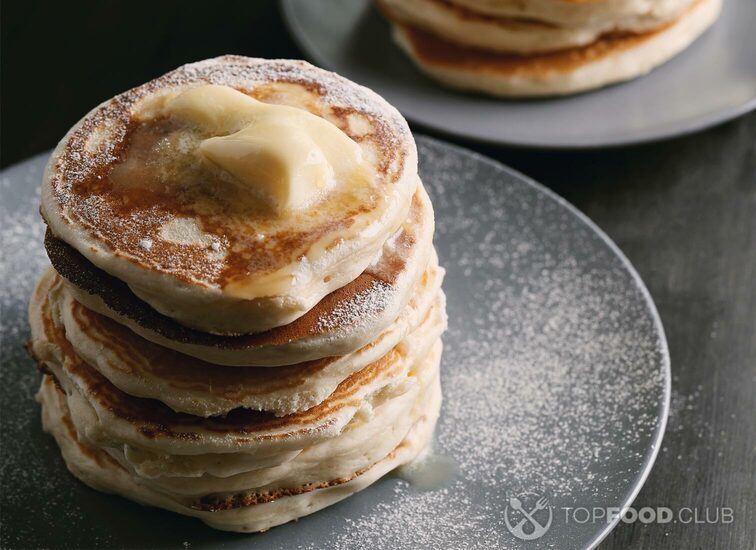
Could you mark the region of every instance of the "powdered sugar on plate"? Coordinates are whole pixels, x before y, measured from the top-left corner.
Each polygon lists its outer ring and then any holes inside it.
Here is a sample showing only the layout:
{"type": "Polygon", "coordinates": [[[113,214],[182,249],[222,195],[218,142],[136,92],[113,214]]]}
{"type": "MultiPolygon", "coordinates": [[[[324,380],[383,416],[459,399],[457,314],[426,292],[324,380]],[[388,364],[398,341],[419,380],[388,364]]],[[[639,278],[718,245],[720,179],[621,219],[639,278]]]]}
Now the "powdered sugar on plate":
{"type": "MultiPolygon", "coordinates": [[[[17,338],[26,331],[28,323],[25,315],[16,315],[16,309],[21,304],[27,303],[37,275],[44,269],[46,258],[42,244],[44,233],[44,225],[38,212],[39,204],[39,184],[41,177],[41,167],[38,163],[28,165],[19,175],[20,183],[29,190],[14,208],[3,211],[2,228],[0,235],[2,250],[0,257],[0,326],[3,338],[17,338]]],[[[5,203],[10,202],[10,197],[18,188],[19,182],[4,175],[0,181],[0,189],[5,203]]]]}
{"type": "MultiPolygon", "coordinates": [[[[436,208],[436,242],[447,276],[444,285],[448,298],[449,330],[445,335],[442,367],[443,411],[437,430],[436,452],[453,457],[458,465],[457,481],[438,491],[423,492],[402,481],[392,481],[392,495],[337,523],[330,532],[331,548],[580,548],[599,537],[608,526],[605,521],[580,525],[556,516],[548,533],[538,540],[520,541],[507,530],[504,519],[510,496],[532,493],[547,497],[555,513],[565,507],[624,506],[643,480],[657,450],[666,415],[668,395],[668,357],[664,337],[651,302],[632,269],[600,235],[561,200],[518,179],[496,165],[434,141],[419,139],[422,177],[436,208]]],[[[318,548],[318,544],[302,544],[303,549],[318,548]]]]}
{"type": "Polygon", "coordinates": [[[29,449],[54,456],[54,443],[47,449],[38,445],[45,444],[47,438],[41,434],[38,409],[34,397],[40,378],[22,346],[29,337],[27,305],[36,280],[48,264],[42,243],[45,228],[39,214],[39,185],[45,158],[39,156],[33,160],[5,171],[0,180],[0,251],[0,400],[4,408],[0,417],[2,425],[2,441],[0,457],[0,470],[2,474],[2,498],[3,536],[0,547],[28,547],[28,530],[8,522],[13,508],[28,512],[29,493],[35,491],[47,495],[49,507],[34,508],[40,522],[53,521],[56,513],[69,520],[69,512],[64,508],[65,491],[59,491],[58,483],[29,460],[29,449]]]}

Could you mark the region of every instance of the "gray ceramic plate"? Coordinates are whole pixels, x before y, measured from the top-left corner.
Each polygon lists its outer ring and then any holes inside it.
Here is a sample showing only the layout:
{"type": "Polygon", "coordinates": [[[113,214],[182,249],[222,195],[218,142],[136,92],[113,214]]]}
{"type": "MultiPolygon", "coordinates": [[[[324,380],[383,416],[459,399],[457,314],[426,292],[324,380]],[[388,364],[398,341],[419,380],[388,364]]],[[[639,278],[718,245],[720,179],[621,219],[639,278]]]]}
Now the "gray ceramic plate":
{"type": "Polygon", "coordinates": [[[579,148],[629,144],[675,136],[698,130],[735,117],[756,107],[756,41],[753,30],[756,26],[756,3],[752,0],[727,0],[720,20],[689,49],[648,75],[634,81],[571,97],[528,101],[505,101],[444,89],[418,72],[392,42],[388,26],[366,0],[282,0],[283,11],[293,35],[305,52],[315,63],[371,88],[383,96],[413,122],[440,132],[493,143],[536,147],[579,148]]]}
{"type": "Polygon", "coordinates": [[[444,286],[448,297],[449,329],[444,338],[443,375],[444,405],[437,432],[436,453],[456,462],[456,476],[438,490],[422,490],[396,477],[383,479],[365,491],[323,511],[260,535],[243,536],[212,531],[196,520],[141,506],[88,489],[68,475],[52,439],[41,431],[38,407],[32,398],[40,377],[21,346],[28,337],[26,306],[35,278],[46,265],[36,191],[46,158],[40,155],[3,172],[0,208],[3,245],[0,273],[2,316],[2,523],[1,547],[73,547],[312,548],[584,548],[594,545],[614,526],[603,519],[582,523],[564,516],[563,507],[623,507],[633,500],[652,466],[664,429],[669,402],[669,360],[664,335],[655,307],[636,272],[612,242],[584,216],[545,188],[486,158],[427,138],[418,138],[422,176],[436,207],[438,252],[447,272],[444,286]],[[529,511],[542,496],[549,501],[533,518],[544,527],[551,512],[550,528],[537,540],[521,541],[509,529],[527,537],[533,530],[513,508],[513,496],[529,511]]]}

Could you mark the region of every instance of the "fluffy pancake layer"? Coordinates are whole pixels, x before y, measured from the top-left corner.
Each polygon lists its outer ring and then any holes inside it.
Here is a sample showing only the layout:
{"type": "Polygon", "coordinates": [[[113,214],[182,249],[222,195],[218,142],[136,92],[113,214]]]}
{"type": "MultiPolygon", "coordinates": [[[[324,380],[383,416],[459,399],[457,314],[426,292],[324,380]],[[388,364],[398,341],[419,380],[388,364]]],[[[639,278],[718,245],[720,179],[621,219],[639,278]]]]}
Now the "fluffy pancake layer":
{"type": "MultiPolygon", "coordinates": [[[[380,253],[386,241],[406,220],[411,198],[417,187],[417,153],[405,120],[378,95],[340,77],[300,61],[256,59],[228,56],[185,66],[103,103],[83,118],[59,143],[47,167],[43,182],[41,210],[53,234],[77,250],[94,265],[126,283],[131,291],[154,309],[184,325],[210,333],[239,334],[258,332],[293,322],[330,293],[359,277],[380,253]],[[185,90],[205,84],[218,84],[232,87],[264,102],[282,104],[306,110],[331,122],[357,143],[373,170],[368,188],[327,196],[318,206],[302,214],[273,217],[252,209],[230,187],[214,188],[212,178],[198,174],[196,183],[173,179],[153,180],[151,161],[141,164],[148,176],[130,177],[125,185],[115,177],[116,169],[139,156],[139,146],[152,151],[172,135],[170,129],[153,129],[164,122],[154,115],[156,107],[185,90]]],[[[159,164],[164,156],[151,152],[159,164]]]]}
{"type": "Polygon", "coordinates": [[[158,312],[136,296],[126,284],[98,268],[66,243],[47,233],[46,247],[53,266],[69,284],[70,291],[76,299],[87,307],[129,328],[145,339],[173,350],[216,364],[232,366],[277,366],[348,354],[372,342],[387,330],[394,330],[400,339],[408,328],[407,322],[398,318],[415,291],[436,284],[433,268],[437,265],[432,245],[434,223],[432,206],[423,186],[419,184],[405,223],[384,245],[382,253],[357,279],[329,294],[304,315],[290,324],[253,335],[222,336],[191,329],[158,312]]]}
{"type": "Polygon", "coordinates": [[[411,460],[427,445],[438,414],[441,399],[438,375],[441,348],[437,330],[417,330],[424,334],[345,380],[323,403],[307,411],[278,418],[269,414],[237,409],[222,418],[202,418],[174,412],[157,400],[138,398],[123,393],[77,355],[56,322],[43,283],[35,294],[31,308],[33,334],[32,351],[46,372],[37,398],[43,404],[43,426],[56,438],[70,471],[93,488],[119,494],[145,504],[153,505],[197,517],[216,528],[238,531],[258,531],[306,515],[362,489],[393,468],[411,460]]]}
{"type": "Polygon", "coordinates": [[[460,47],[425,31],[394,20],[394,36],[396,41],[422,71],[447,85],[464,90],[476,91],[503,97],[528,97],[566,94],[579,92],[634,78],[643,75],[685,49],[715,21],[721,9],[721,0],[697,0],[676,19],[657,29],[639,34],[608,35],[583,47],[525,56],[499,53],[480,49],[460,47]]]}
{"type": "Polygon", "coordinates": [[[464,8],[477,14],[539,21],[565,27],[601,26],[607,30],[622,28],[635,31],[643,29],[658,22],[672,19],[682,11],[691,0],[512,0],[448,0],[451,4],[464,8]]]}
{"type": "Polygon", "coordinates": [[[434,278],[433,284],[419,290],[394,324],[379,337],[354,353],[344,356],[334,356],[278,368],[231,368],[210,364],[146,341],[119,324],[86,308],[76,301],[52,269],[41,280],[32,300],[31,317],[43,325],[34,330],[41,336],[34,340],[39,357],[60,351],[42,351],[44,347],[59,340],[58,348],[70,345],[73,352],[122,391],[133,396],[160,400],[176,411],[204,417],[226,414],[239,407],[270,412],[278,417],[306,410],[319,404],[347,378],[390,353],[398,346],[408,350],[424,349],[426,341],[438,339],[445,326],[443,294],[440,290],[439,268],[435,267],[429,276],[434,278]]]}
{"type": "MultiPolygon", "coordinates": [[[[463,47],[483,49],[492,52],[530,54],[573,48],[588,45],[609,34],[630,33],[641,33],[656,29],[673,20],[685,11],[695,0],[674,0],[665,2],[656,9],[648,5],[613,13],[613,17],[602,17],[600,12],[593,17],[586,13],[588,7],[602,7],[605,16],[612,13],[604,1],[587,3],[551,1],[552,11],[577,12],[574,17],[565,19],[579,24],[563,23],[558,16],[548,17],[548,9],[532,10],[531,15],[505,15],[497,16],[476,11],[473,7],[467,7],[449,0],[379,0],[379,5],[390,19],[428,32],[441,39],[463,47]],[[536,14],[546,15],[545,19],[536,14]]],[[[530,2],[519,2],[526,14],[530,2]]]]}
{"type": "MultiPolygon", "coordinates": [[[[139,477],[108,453],[92,445],[78,432],[67,409],[65,393],[50,376],[45,375],[37,398],[42,405],[43,428],[55,437],[68,468],[77,478],[97,490],[115,493],[146,505],[155,506],[198,518],[216,529],[244,532],[262,531],[317,511],[363,489],[396,467],[414,459],[429,443],[440,405],[440,388],[436,385],[423,402],[413,411],[414,423],[395,448],[376,462],[338,478],[324,477],[298,486],[262,492],[251,489],[243,492],[207,495],[199,498],[174,495],[170,488],[151,484],[149,480],[139,477]]],[[[203,481],[210,482],[206,476],[203,481]]]]}
{"type": "MultiPolygon", "coordinates": [[[[321,443],[338,435],[360,411],[369,411],[388,399],[402,395],[417,385],[417,373],[413,366],[433,346],[446,322],[440,311],[434,321],[421,329],[412,347],[397,346],[386,354],[347,377],[320,403],[305,410],[284,416],[242,408],[233,409],[225,415],[205,418],[175,411],[162,401],[137,397],[125,393],[78,355],[60,327],[56,325],[48,295],[38,288],[30,307],[32,330],[31,352],[44,368],[53,373],[67,393],[74,422],[87,437],[100,445],[120,447],[125,444],[162,454],[190,454],[243,452],[248,454],[285,452],[321,443]]],[[[207,387],[206,398],[212,395],[213,389],[207,387]]]]}

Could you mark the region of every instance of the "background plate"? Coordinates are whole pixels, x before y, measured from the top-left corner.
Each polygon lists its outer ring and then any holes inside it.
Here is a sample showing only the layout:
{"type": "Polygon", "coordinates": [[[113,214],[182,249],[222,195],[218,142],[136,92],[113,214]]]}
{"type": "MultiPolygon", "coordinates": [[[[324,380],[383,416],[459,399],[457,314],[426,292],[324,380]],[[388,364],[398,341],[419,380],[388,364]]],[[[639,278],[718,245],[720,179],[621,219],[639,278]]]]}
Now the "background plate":
{"type": "Polygon", "coordinates": [[[659,448],[668,412],[670,373],[666,342],[655,307],[638,275],[611,241],[577,210],[541,186],[487,158],[428,138],[418,138],[422,176],[436,208],[436,242],[442,265],[446,266],[449,323],[442,366],[444,405],[437,432],[436,453],[453,458],[457,465],[457,477],[440,490],[422,491],[397,478],[385,478],[363,492],[321,512],[262,534],[247,536],[216,532],[193,520],[92,491],[76,481],[66,471],[52,438],[41,432],[38,405],[32,400],[40,378],[21,346],[29,336],[25,307],[35,280],[47,264],[38,212],[38,187],[46,156],[38,156],[2,172],[0,298],[2,309],[2,365],[0,387],[2,402],[2,547],[71,547],[313,548],[585,548],[599,541],[611,528],[604,519],[586,523],[565,520],[562,507],[619,507],[629,505],[647,476],[659,448]],[[508,505],[510,496],[520,496],[528,508],[534,493],[548,498],[554,516],[549,531],[536,541],[521,542],[507,531],[505,519],[518,520],[508,505]]]}
{"type": "Polygon", "coordinates": [[[756,27],[756,3],[752,0],[727,0],[719,21],[688,49],[649,75],[633,81],[578,95],[554,99],[507,101],[445,89],[420,73],[392,41],[388,25],[367,0],[282,0],[283,11],[293,35],[308,56],[317,64],[373,89],[395,106],[410,120],[440,132],[493,143],[536,147],[579,148],[628,144],[681,135],[733,118],[756,107],[756,43],[753,32],[756,27]]]}

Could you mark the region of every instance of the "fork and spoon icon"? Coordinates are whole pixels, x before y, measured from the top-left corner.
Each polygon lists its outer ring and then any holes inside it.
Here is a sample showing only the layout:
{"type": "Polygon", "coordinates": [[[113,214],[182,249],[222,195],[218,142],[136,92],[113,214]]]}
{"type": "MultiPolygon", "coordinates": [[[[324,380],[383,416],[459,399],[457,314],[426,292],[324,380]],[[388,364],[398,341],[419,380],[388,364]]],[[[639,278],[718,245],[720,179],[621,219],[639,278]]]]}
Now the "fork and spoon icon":
{"type": "Polygon", "coordinates": [[[508,517],[505,517],[506,524],[510,532],[517,537],[523,540],[532,540],[542,537],[548,530],[552,520],[552,515],[551,508],[549,508],[549,514],[547,522],[543,524],[533,517],[536,513],[547,508],[548,504],[548,499],[544,497],[539,498],[534,507],[530,510],[525,509],[521,500],[516,497],[510,497],[509,501],[509,505],[512,509],[521,513],[524,517],[514,526],[510,525],[508,517]],[[524,527],[528,522],[532,525],[533,531],[529,533],[524,532],[524,527]]]}

